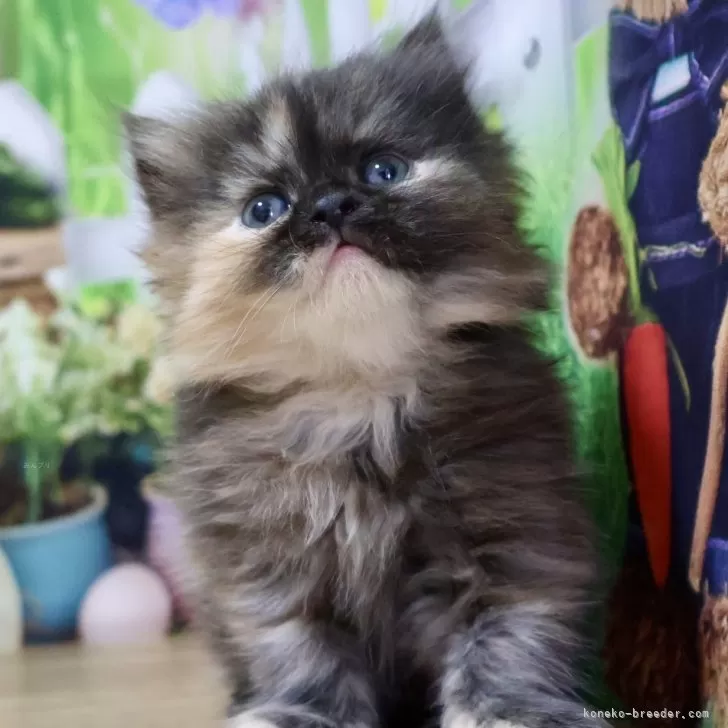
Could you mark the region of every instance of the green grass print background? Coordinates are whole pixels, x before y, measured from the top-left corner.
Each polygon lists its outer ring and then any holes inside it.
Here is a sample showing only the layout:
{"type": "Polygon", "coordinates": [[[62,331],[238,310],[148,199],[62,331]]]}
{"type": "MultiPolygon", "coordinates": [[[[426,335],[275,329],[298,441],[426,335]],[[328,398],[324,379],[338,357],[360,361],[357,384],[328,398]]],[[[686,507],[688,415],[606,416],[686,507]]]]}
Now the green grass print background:
{"type": "MultiPolygon", "coordinates": [[[[538,346],[553,360],[570,396],[576,450],[585,478],[588,500],[600,532],[600,552],[609,580],[616,578],[621,563],[627,528],[627,499],[630,487],[622,437],[618,370],[614,362],[597,365],[583,360],[573,342],[566,315],[565,279],[553,291],[552,310],[535,318],[533,328],[538,346]]],[[[579,199],[582,182],[592,165],[591,159],[596,144],[610,119],[602,117],[603,109],[599,102],[606,92],[607,54],[607,27],[584,38],[574,50],[572,123],[568,134],[557,138],[546,136],[535,144],[527,162],[525,182],[527,204],[522,215],[522,227],[528,238],[557,269],[563,272],[571,229],[580,205],[595,201],[579,199]]],[[[618,702],[605,684],[602,661],[596,657],[584,665],[589,698],[595,706],[606,709],[618,706],[618,702]]],[[[596,611],[591,622],[597,644],[602,641],[603,613],[596,611]]]]}
{"type": "Polygon", "coordinates": [[[126,211],[128,182],[119,168],[121,149],[118,120],[120,110],[129,106],[142,83],[154,70],[183,68],[183,75],[196,87],[213,93],[218,90],[222,76],[220,69],[224,65],[228,83],[232,77],[232,64],[230,58],[220,58],[227,50],[209,42],[211,32],[221,35],[213,19],[206,19],[193,29],[175,33],[168,31],[131,0],[4,0],[15,4],[14,18],[18,32],[18,78],[46,108],[64,133],[66,141],[71,207],[74,213],[85,216],[114,216],[126,211]]]}
{"type": "MultiPolygon", "coordinates": [[[[128,181],[118,166],[121,154],[117,112],[130,105],[142,83],[153,71],[166,68],[179,73],[205,95],[215,95],[230,87],[245,88],[245,80],[235,74],[235,42],[229,22],[208,16],[189,30],[173,32],[165,28],[132,0],[0,0],[0,47],[4,48],[4,72],[15,72],[55,119],[66,135],[72,212],[84,216],[114,216],[126,212],[128,181]]],[[[554,311],[533,322],[540,346],[557,361],[560,374],[568,384],[574,405],[576,436],[580,458],[589,477],[591,503],[604,537],[603,551],[609,563],[616,565],[620,558],[626,524],[627,477],[620,430],[617,376],[614,366],[598,367],[582,362],[572,347],[563,310],[563,289],[555,294],[554,311]]],[[[522,220],[529,239],[563,270],[567,240],[574,219],[576,186],[591,158],[600,120],[594,118],[597,94],[605,92],[607,29],[584,39],[576,49],[574,59],[574,133],[567,139],[544,138],[538,153],[529,158],[527,186],[530,200],[522,220]]],[[[310,33],[312,57],[318,66],[329,61],[327,0],[300,0],[306,25],[310,33]]],[[[371,19],[378,24],[387,14],[387,0],[370,0],[371,19]]],[[[272,41],[269,57],[281,47],[272,41]]],[[[460,8],[470,0],[452,0],[460,8]]]]}
{"type": "MultiPolygon", "coordinates": [[[[552,311],[534,318],[533,327],[539,348],[556,363],[558,373],[566,384],[572,404],[575,441],[579,460],[585,476],[589,501],[601,534],[601,554],[613,578],[620,564],[626,535],[629,479],[623,444],[620,409],[618,371],[614,363],[596,364],[584,360],[577,351],[567,323],[565,282],[562,278],[553,293],[552,311]]],[[[582,39],[573,51],[573,105],[570,132],[557,137],[552,134],[532,141],[528,157],[524,159],[526,200],[521,223],[527,238],[552,263],[555,270],[563,273],[571,230],[580,204],[592,204],[595,200],[581,201],[579,197],[582,182],[592,165],[592,155],[609,119],[599,116],[604,112],[599,102],[606,93],[608,35],[606,26],[582,39]]]]}

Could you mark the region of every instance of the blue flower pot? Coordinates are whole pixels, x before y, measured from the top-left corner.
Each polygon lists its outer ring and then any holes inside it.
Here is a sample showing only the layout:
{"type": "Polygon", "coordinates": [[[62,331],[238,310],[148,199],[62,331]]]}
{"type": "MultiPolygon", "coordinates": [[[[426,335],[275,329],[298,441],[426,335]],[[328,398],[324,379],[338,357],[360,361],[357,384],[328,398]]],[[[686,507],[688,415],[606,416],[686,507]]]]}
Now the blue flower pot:
{"type": "Polygon", "coordinates": [[[94,490],[94,500],[89,506],[74,514],[43,522],[0,529],[0,543],[10,563],[22,595],[26,639],[31,642],[44,642],[62,640],[73,636],[80,605],[91,584],[112,564],[112,551],[103,519],[106,500],[102,490],[94,490]]]}

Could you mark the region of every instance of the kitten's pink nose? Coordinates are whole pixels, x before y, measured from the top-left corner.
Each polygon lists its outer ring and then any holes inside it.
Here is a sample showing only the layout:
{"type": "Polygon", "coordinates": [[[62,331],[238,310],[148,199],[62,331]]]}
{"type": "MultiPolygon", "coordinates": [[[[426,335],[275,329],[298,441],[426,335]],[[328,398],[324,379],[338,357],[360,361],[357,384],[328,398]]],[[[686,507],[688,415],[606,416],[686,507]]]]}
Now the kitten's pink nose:
{"type": "Polygon", "coordinates": [[[317,199],[314,205],[314,210],[310,220],[315,223],[324,223],[335,229],[339,229],[342,225],[346,217],[352,213],[359,207],[359,203],[352,195],[341,192],[331,192],[317,199]]]}

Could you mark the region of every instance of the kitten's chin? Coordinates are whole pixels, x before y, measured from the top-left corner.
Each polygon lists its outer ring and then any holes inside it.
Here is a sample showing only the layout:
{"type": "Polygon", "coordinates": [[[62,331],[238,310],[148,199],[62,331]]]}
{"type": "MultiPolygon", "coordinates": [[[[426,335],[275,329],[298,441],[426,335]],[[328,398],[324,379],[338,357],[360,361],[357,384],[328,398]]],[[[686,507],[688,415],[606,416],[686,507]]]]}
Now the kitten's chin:
{"type": "Polygon", "coordinates": [[[367,251],[360,246],[338,239],[316,251],[304,262],[300,279],[302,291],[310,301],[326,308],[332,300],[336,300],[336,309],[353,314],[360,309],[360,298],[380,295],[382,286],[388,287],[400,285],[399,276],[392,277],[392,271],[386,269],[367,251]]]}
{"type": "Polygon", "coordinates": [[[315,295],[311,296],[297,315],[295,334],[306,338],[316,353],[340,369],[349,365],[370,370],[397,370],[418,344],[416,320],[414,313],[414,292],[411,282],[399,272],[384,267],[360,249],[349,250],[340,248],[327,269],[315,295]]]}

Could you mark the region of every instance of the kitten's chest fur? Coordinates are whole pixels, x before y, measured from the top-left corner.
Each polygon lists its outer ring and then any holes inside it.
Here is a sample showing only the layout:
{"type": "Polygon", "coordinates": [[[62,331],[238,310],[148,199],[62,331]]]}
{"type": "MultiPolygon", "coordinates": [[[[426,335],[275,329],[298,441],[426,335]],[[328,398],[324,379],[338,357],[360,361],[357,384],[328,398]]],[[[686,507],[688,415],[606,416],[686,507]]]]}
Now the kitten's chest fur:
{"type": "MultiPolygon", "coordinates": [[[[199,501],[208,504],[196,517],[211,534],[216,521],[234,529],[236,547],[230,551],[238,577],[266,571],[265,563],[289,577],[297,573],[302,593],[313,591],[345,612],[362,614],[374,609],[373,599],[396,580],[396,567],[401,554],[401,543],[409,526],[408,498],[398,482],[416,397],[354,389],[340,391],[302,391],[275,403],[226,403],[226,410],[197,442],[190,466],[201,476],[200,457],[209,462],[212,451],[218,455],[218,473],[197,486],[199,501]],[[229,469],[220,469],[223,460],[229,469]]],[[[210,398],[205,407],[216,408],[210,398]]]]}
{"type": "Polygon", "coordinates": [[[376,393],[354,391],[323,398],[319,395],[291,403],[293,415],[285,413],[280,421],[283,459],[281,476],[292,488],[300,490],[303,500],[293,506],[302,516],[303,558],[317,559],[317,550],[321,549],[325,558],[336,561],[327,565],[336,572],[333,582],[336,601],[345,602],[354,597],[361,605],[363,593],[374,595],[384,587],[396,564],[400,543],[408,524],[406,501],[402,493],[397,493],[397,480],[404,451],[409,413],[405,399],[376,393]]]}

